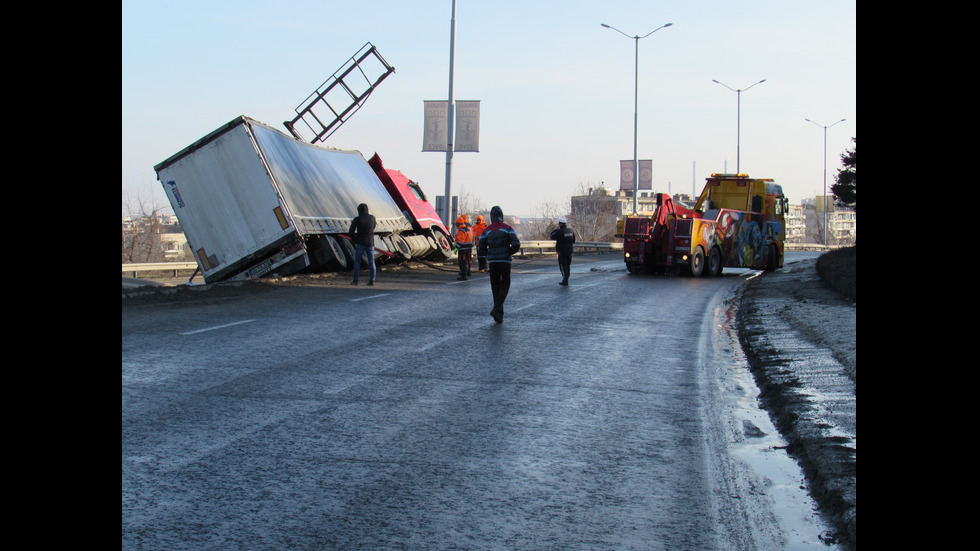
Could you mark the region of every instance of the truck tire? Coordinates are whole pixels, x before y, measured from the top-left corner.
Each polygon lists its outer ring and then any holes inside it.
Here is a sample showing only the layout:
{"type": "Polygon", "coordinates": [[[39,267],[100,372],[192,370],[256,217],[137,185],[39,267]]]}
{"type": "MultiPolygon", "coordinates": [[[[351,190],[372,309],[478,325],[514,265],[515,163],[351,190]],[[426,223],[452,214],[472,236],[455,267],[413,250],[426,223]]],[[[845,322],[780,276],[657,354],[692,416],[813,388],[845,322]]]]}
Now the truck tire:
{"type": "Polygon", "coordinates": [[[346,269],[347,265],[346,258],[340,244],[331,236],[323,236],[322,240],[324,245],[324,248],[329,250],[332,255],[332,261],[341,269],[346,269]]]}
{"type": "Polygon", "coordinates": [[[453,256],[452,246],[447,235],[440,229],[436,227],[430,227],[431,236],[435,243],[437,250],[430,256],[434,259],[439,260],[450,260],[453,256]]]}
{"type": "Polygon", "coordinates": [[[699,246],[691,256],[690,256],[687,268],[688,274],[693,277],[700,277],[704,271],[705,257],[703,249],[699,246]]]}
{"type": "Polygon", "coordinates": [[[716,247],[712,247],[707,259],[705,267],[705,275],[709,277],[714,277],[720,275],[722,267],[721,262],[721,255],[719,249],[716,247]]]}
{"type": "Polygon", "coordinates": [[[344,259],[344,270],[352,270],[353,266],[355,252],[355,248],[350,239],[343,236],[335,235],[333,237],[337,242],[343,253],[344,259]]]}
{"type": "Polygon", "coordinates": [[[768,247],[767,252],[766,271],[774,271],[779,268],[778,263],[778,252],[776,246],[773,244],[768,247]]]}

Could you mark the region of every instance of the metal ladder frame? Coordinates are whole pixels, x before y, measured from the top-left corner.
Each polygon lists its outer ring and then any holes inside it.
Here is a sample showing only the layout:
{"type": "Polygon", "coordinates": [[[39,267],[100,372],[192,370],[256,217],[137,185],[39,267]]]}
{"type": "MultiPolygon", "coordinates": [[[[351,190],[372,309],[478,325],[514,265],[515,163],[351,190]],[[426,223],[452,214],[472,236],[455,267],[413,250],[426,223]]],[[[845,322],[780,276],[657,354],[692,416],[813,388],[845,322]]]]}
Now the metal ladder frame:
{"type": "Polygon", "coordinates": [[[339,69],[311,94],[295,109],[297,116],[283,124],[295,138],[313,143],[322,142],[331,135],[359,109],[374,90],[387,76],[394,72],[394,67],[388,64],[373,45],[369,41],[339,69]],[[327,96],[338,84],[351,100],[351,103],[339,110],[334,108],[327,100],[327,96]],[[384,68],[384,72],[372,81],[361,65],[372,55],[384,68]],[[367,84],[367,88],[358,94],[344,79],[353,74],[359,73],[367,84]],[[308,140],[299,133],[296,128],[297,122],[301,122],[315,136],[308,140]],[[327,117],[318,116],[313,110],[322,104],[329,112],[327,117]],[[328,122],[323,121],[332,114],[333,119],[328,122]]]}

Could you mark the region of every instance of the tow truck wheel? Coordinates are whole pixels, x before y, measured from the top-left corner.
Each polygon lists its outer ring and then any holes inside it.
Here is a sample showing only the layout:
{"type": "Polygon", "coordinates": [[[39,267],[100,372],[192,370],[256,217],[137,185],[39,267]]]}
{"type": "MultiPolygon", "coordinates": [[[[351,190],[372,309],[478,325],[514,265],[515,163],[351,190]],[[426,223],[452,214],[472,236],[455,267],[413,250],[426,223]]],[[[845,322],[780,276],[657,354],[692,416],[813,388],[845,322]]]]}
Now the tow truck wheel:
{"type": "Polygon", "coordinates": [[[709,277],[713,277],[718,276],[721,272],[721,256],[717,247],[712,247],[707,260],[705,275],[709,277]]]}
{"type": "Polygon", "coordinates": [[[766,271],[772,271],[776,270],[780,266],[777,266],[778,262],[778,253],[775,245],[770,245],[768,249],[766,265],[766,271]]]}
{"type": "Polygon", "coordinates": [[[689,259],[689,264],[688,268],[689,272],[692,277],[700,277],[703,273],[705,261],[704,252],[699,246],[689,259]]]}

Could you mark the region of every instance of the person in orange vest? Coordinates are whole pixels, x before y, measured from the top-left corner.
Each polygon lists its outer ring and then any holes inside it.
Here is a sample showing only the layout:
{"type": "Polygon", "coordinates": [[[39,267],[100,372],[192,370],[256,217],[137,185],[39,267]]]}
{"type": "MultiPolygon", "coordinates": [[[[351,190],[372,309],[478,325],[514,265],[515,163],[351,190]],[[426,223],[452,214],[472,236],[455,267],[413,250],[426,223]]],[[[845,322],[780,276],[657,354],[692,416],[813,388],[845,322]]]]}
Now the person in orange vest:
{"type": "MultiPolygon", "coordinates": [[[[473,229],[474,242],[478,241],[484,230],[486,228],[486,224],[482,215],[478,215],[475,223],[473,229]]],[[[478,272],[487,272],[487,258],[485,254],[481,256],[478,249],[477,253],[478,265],[478,272]]]]}
{"type": "Polygon", "coordinates": [[[455,223],[457,227],[456,235],[457,253],[460,274],[457,280],[466,280],[471,272],[472,249],[474,242],[474,236],[472,228],[469,225],[466,215],[462,215],[457,218],[455,223]]]}

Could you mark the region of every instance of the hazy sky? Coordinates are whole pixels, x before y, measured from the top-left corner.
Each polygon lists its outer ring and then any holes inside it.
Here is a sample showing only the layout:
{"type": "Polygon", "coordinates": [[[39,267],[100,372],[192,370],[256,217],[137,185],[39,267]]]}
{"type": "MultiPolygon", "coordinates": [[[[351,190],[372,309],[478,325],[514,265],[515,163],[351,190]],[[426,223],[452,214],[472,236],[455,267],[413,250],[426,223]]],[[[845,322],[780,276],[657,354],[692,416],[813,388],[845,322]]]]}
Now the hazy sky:
{"type": "MultiPolygon", "coordinates": [[[[507,214],[534,215],[542,204],[570,197],[579,186],[619,188],[619,160],[633,158],[634,69],[636,40],[600,25],[605,22],[633,38],[672,22],[639,42],[638,158],[654,161],[653,190],[673,193],[699,191],[710,172],[736,172],[739,94],[711,81],[717,80],[741,92],[740,171],[780,182],[792,203],[822,193],[824,181],[824,125],[847,119],[827,130],[827,192],[856,131],[856,1],[788,2],[784,0],[606,0],[457,0],[454,99],[481,101],[480,153],[455,153],[452,168],[453,195],[468,194],[488,206],[499,204],[507,214]]],[[[422,152],[424,101],[448,99],[451,0],[362,0],[358,1],[268,0],[122,1],[122,193],[149,198],[170,209],[152,167],[240,114],[285,131],[282,122],[295,116],[294,109],[368,41],[395,69],[353,117],[322,145],[359,151],[367,158],[377,151],[388,166],[419,182],[432,200],[445,192],[445,153],[422,152]]]]}

